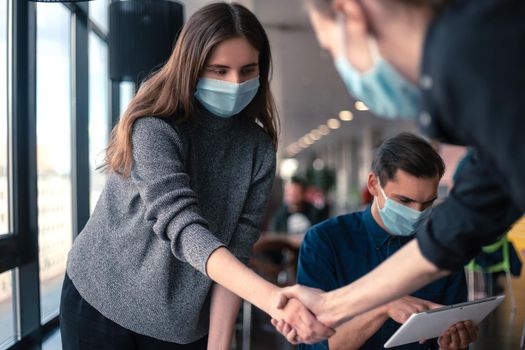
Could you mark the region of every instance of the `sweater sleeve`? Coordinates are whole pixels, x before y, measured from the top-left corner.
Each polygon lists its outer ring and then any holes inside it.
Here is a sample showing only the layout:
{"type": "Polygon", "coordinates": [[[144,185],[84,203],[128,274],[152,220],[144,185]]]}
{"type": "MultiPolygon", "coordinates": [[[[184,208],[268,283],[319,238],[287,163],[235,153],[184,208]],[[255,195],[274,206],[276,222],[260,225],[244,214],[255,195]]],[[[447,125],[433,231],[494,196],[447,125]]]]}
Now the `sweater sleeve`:
{"type": "Polygon", "coordinates": [[[265,152],[260,156],[262,160],[259,164],[258,169],[255,170],[246,201],[229,245],[231,252],[239,259],[245,263],[247,263],[252,254],[253,246],[260,236],[260,224],[266,209],[266,206],[275,174],[276,165],[275,152],[273,145],[270,142],[265,148],[265,152]]]}
{"type": "Polygon", "coordinates": [[[206,275],[206,264],[209,256],[218,248],[224,244],[208,230],[207,223],[199,213],[197,195],[190,187],[190,179],[185,169],[184,161],[185,157],[184,144],[182,136],[177,130],[161,119],[152,117],[144,117],[137,120],[134,124],[132,134],[132,151],[133,159],[131,175],[131,180],[137,188],[146,208],[144,219],[153,222],[153,231],[162,239],[170,242],[173,255],[178,259],[189,264],[206,275]]]}

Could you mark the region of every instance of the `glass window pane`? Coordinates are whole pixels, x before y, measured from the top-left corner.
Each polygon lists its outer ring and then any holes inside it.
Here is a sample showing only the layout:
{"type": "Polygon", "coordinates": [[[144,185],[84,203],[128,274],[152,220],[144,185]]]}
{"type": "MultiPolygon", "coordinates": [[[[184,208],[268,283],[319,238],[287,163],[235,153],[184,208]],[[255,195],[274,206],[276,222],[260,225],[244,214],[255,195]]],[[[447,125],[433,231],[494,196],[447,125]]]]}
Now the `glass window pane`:
{"type": "Polygon", "coordinates": [[[41,315],[43,322],[58,313],[61,285],[65,269],[66,257],[72,241],[71,155],[71,110],[70,13],[64,5],[39,3],[37,7],[37,147],[39,250],[41,297],[41,315]]]}
{"type": "Polygon", "coordinates": [[[105,149],[108,143],[110,117],[109,108],[109,86],[108,63],[108,51],[107,44],[91,31],[89,38],[89,94],[90,98],[89,111],[89,140],[90,180],[90,203],[91,211],[93,211],[104,185],[106,178],[104,173],[96,169],[104,164],[105,149]]]}
{"type": "Polygon", "coordinates": [[[107,33],[108,31],[108,12],[109,0],[98,0],[89,2],[89,15],[92,20],[103,30],[107,33]]]}
{"type": "Polygon", "coordinates": [[[132,82],[121,82],[119,87],[120,103],[119,102],[120,110],[120,114],[122,115],[125,111],[129,103],[134,96],[135,92],[135,84],[132,82]]]}
{"type": "Polygon", "coordinates": [[[15,332],[15,325],[13,301],[12,275],[12,271],[8,271],[0,274],[0,348],[2,348],[6,345],[14,340],[15,332]]]}
{"type": "Polygon", "coordinates": [[[8,125],[7,106],[7,34],[7,0],[0,2],[0,235],[4,234],[9,232],[9,227],[8,220],[9,216],[8,211],[8,180],[7,176],[8,172],[8,150],[7,129],[8,125]]]}

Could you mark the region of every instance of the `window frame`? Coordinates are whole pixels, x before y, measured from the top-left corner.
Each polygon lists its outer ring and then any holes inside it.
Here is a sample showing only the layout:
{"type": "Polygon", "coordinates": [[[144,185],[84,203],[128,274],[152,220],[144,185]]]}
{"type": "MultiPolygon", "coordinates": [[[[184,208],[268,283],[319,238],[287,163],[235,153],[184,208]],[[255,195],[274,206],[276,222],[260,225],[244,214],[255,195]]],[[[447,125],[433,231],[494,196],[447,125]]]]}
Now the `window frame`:
{"type": "MultiPolygon", "coordinates": [[[[7,350],[39,344],[46,335],[58,326],[58,315],[42,323],[40,317],[40,288],[39,277],[37,171],[36,142],[36,4],[28,1],[8,0],[8,48],[7,52],[8,102],[8,181],[10,228],[8,234],[0,236],[0,273],[13,270],[13,300],[15,312],[16,336],[12,344],[7,344],[7,350]]],[[[89,8],[87,3],[58,3],[50,6],[64,6],[71,12],[71,28],[72,98],[76,103],[72,104],[71,142],[72,172],[72,198],[73,240],[84,226],[89,217],[89,196],[90,192],[89,169],[89,70],[88,35],[91,30],[106,43],[108,42],[106,33],[89,18],[89,8]]],[[[111,83],[109,100],[111,112],[108,116],[109,131],[118,117],[118,83],[111,83]]]]}

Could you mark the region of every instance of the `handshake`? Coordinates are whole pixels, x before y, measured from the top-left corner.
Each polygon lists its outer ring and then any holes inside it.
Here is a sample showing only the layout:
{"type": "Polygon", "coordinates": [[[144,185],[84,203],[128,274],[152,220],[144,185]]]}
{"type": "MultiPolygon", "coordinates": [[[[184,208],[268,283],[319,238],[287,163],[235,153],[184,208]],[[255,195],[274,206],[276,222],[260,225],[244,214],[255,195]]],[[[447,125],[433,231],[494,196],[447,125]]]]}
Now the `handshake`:
{"type": "MultiPolygon", "coordinates": [[[[402,325],[413,313],[417,313],[443,306],[432,302],[411,296],[406,296],[370,311],[354,318],[349,317],[350,312],[343,307],[332,302],[330,294],[318,289],[297,285],[281,289],[273,301],[277,300],[277,308],[272,317],[272,324],[291,344],[313,344],[334,336],[337,330],[339,336],[344,337],[348,345],[348,336],[370,321],[378,321],[382,325],[389,317],[402,325]]],[[[438,343],[441,350],[453,350],[466,348],[477,339],[479,328],[470,321],[465,321],[453,325],[439,337],[438,343]]]]}

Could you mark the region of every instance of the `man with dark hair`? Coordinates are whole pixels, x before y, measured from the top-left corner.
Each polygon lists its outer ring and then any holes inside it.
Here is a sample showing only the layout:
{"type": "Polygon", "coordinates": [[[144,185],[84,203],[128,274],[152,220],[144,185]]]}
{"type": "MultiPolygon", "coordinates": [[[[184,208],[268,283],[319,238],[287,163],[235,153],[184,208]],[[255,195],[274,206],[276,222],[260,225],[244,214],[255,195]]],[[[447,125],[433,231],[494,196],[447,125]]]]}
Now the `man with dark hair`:
{"type": "MultiPolygon", "coordinates": [[[[347,285],[369,272],[411,240],[418,222],[428,216],[437,197],[438,184],[445,171],[443,160],[425,140],[408,133],[402,133],[384,142],[377,151],[367,183],[368,190],[374,197],[371,205],[363,211],[337,217],[315,226],[309,230],[301,247],[297,278],[299,284],[328,291],[347,285]]],[[[446,304],[453,304],[466,301],[467,289],[464,273],[460,272],[438,280],[413,294],[402,298],[357,317],[335,329],[337,333],[327,341],[311,345],[301,345],[299,349],[379,349],[411,314],[446,304]]],[[[438,349],[440,345],[448,344],[451,338],[474,341],[477,335],[477,330],[471,321],[457,323],[442,335],[438,341],[434,340],[421,344],[408,344],[395,349],[438,349]]]]}
{"type": "Polygon", "coordinates": [[[307,184],[304,178],[297,176],[293,176],[290,181],[286,182],[284,186],[284,203],[276,212],[272,220],[271,226],[271,230],[275,232],[298,233],[304,233],[314,224],[319,222],[320,211],[311,204],[306,201],[305,194],[307,184]]]}

